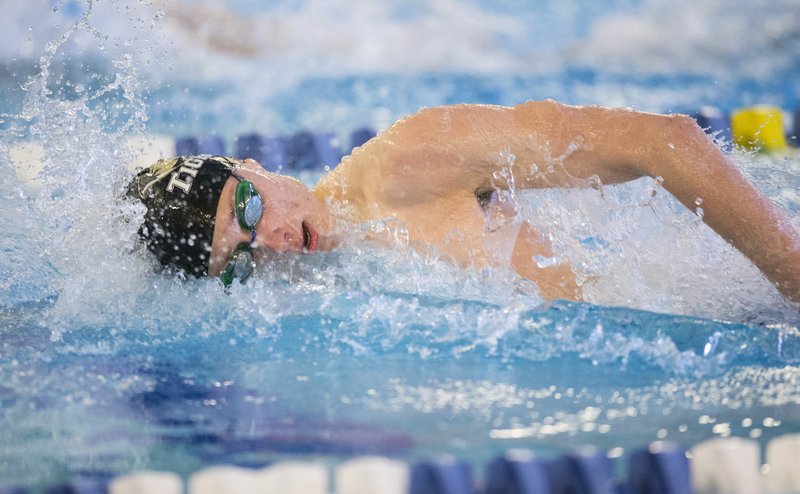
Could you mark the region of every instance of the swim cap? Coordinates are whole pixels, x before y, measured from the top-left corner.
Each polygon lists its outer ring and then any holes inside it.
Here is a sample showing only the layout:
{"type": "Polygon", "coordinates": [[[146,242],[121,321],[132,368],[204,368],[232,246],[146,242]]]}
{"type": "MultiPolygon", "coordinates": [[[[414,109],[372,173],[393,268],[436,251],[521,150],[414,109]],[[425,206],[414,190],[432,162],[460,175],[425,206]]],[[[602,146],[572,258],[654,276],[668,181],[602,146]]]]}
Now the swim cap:
{"type": "Polygon", "coordinates": [[[160,161],[138,173],[129,186],[127,195],[141,201],[147,208],[144,221],[139,230],[140,238],[163,266],[179,270],[197,277],[207,275],[218,203],[224,185],[234,169],[240,166],[240,162],[227,157],[200,155],[179,157],[160,161]]]}

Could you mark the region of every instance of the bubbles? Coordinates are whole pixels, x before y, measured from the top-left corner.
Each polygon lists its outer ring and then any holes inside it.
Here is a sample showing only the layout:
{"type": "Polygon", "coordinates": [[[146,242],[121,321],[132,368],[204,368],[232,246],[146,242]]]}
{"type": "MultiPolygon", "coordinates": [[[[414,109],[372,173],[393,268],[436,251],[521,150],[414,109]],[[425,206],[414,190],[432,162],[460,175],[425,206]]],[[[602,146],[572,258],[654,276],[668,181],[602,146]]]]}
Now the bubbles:
{"type": "Polygon", "coordinates": [[[531,260],[541,269],[552,267],[562,263],[565,261],[557,256],[548,256],[539,255],[531,257],[531,260]]]}
{"type": "Polygon", "coordinates": [[[79,64],[80,69],[88,71],[77,81],[62,73],[63,63],[70,64],[72,42],[83,33],[90,33],[97,39],[108,40],[108,36],[100,36],[90,25],[93,8],[92,2],[87,2],[85,11],[65,32],[45,46],[38,70],[23,86],[25,93],[20,112],[11,116],[11,125],[1,132],[0,140],[9,153],[3,153],[1,170],[12,175],[18,169],[23,183],[14,178],[4,182],[10,191],[19,190],[12,201],[4,203],[4,215],[14,219],[4,222],[4,229],[16,251],[13,256],[15,267],[1,266],[9,276],[9,286],[31,288],[15,292],[31,301],[49,300],[51,304],[44,319],[51,328],[51,338],[58,342],[65,331],[77,324],[97,324],[102,327],[118,317],[131,316],[139,309],[124,303],[136,298],[128,288],[139,285],[148,269],[142,258],[130,255],[142,213],[141,208],[120,201],[120,192],[127,175],[127,165],[134,156],[125,144],[129,135],[143,130],[147,119],[140,77],[132,57],[127,53],[112,61],[113,74],[91,73],[91,65],[79,64]]]}
{"type": "Polygon", "coordinates": [[[796,320],[795,311],[742,255],[723,241],[702,222],[702,209],[698,204],[694,215],[661,189],[659,178],[642,180],[621,186],[604,186],[602,195],[592,190],[547,190],[527,192],[523,195],[525,217],[550,240],[557,256],[571,260],[586,300],[603,305],[620,305],[664,312],[700,315],[728,320],[796,320]]]}
{"type": "Polygon", "coordinates": [[[703,203],[703,199],[699,197],[697,198],[696,198],[694,202],[695,208],[695,214],[702,222],[704,215],[704,210],[701,206],[703,203]]]}
{"type": "Polygon", "coordinates": [[[698,219],[702,220],[704,216],[704,212],[703,208],[699,207],[698,206],[695,210],[695,213],[698,218],[698,219]]]}
{"type": "Polygon", "coordinates": [[[707,357],[712,354],[715,350],[719,342],[721,335],[719,332],[715,332],[712,336],[709,337],[707,342],[703,349],[703,357],[707,357]]]}

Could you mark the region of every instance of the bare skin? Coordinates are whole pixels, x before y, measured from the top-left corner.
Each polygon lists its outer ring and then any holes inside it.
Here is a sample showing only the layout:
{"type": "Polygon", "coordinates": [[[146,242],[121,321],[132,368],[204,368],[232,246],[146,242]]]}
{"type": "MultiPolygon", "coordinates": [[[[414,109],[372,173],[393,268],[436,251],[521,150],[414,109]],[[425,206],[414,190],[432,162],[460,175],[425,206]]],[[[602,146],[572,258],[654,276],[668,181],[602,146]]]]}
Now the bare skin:
{"type": "MultiPolygon", "coordinates": [[[[508,189],[585,186],[589,182],[616,184],[646,176],[663,178],[663,187],[693,211],[701,198],[705,222],[722,237],[746,255],[787,298],[800,303],[800,236],[780,209],[760,194],[690,118],[682,115],[665,116],[619,109],[568,106],[547,100],[510,107],[466,105],[431,108],[402,119],[347,157],[309,192],[296,189],[298,195],[312,194],[320,205],[332,200],[346,205],[355,222],[395,217],[407,227],[411,245],[418,248],[434,247],[461,265],[479,267],[504,265],[537,282],[545,298],[581,299],[581,293],[569,264],[539,267],[531,258],[553,255],[550,244],[526,222],[489,228],[493,216],[505,214],[480,200],[508,189]]],[[[320,239],[327,239],[330,219],[320,212],[315,227],[320,239]]],[[[231,243],[221,244],[215,231],[213,258],[225,260],[231,243]]],[[[317,249],[333,246],[334,240],[317,243],[317,249]]],[[[221,268],[212,263],[212,275],[221,268]]]]}

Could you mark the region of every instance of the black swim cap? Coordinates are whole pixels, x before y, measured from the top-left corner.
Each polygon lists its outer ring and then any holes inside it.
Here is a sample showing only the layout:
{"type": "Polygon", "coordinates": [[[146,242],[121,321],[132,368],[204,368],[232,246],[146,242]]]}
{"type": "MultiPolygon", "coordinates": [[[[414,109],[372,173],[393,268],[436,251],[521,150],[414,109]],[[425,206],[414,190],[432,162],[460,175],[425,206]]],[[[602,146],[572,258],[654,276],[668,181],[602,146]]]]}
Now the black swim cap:
{"type": "Polygon", "coordinates": [[[192,276],[205,276],[208,271],[218,201],[225,183],[234,169],[240,166],[240,162],[231,158],[207,155],[179,157],[160,161],[138,173],[129,186],[127,195],[141,201],[148,208],[138,235],[164,267],[176,269],[192,276]]]}

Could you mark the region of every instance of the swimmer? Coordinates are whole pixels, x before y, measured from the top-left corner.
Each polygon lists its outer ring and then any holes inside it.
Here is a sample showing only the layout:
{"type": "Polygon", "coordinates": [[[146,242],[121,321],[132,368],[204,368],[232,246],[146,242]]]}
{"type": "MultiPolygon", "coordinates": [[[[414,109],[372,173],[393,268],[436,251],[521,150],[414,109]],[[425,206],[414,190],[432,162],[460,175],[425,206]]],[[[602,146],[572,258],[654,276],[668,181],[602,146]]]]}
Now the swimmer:
{"type": "Polygon", "coordinates": [[[661,115],[621,109],[570,106],[547,100],[506,107],[483,105],[456,105],[426,109],[402,119],[357,149],[310,189],[293,178],[266,172],[256,161],[214,157],[183,157],[162,161],[139,173],[128,190],[149,208],[139,236],[164,267],[193,276],[219,276],[227,286],[236,278],[243,282],[269,252],[308,254],[337,247],[332,204],[339,204],[353,222],[393,218],[407,227],[410,246],[421,250],[433,248],[460,265],[478,268],[504,266],[537,283],[544,297],[581,300],[581,290],[569,262],[541,267],[532,260],[538,256],[555,256],[547,239],[526,222],[496,220],[515,214],[502,199],[512,189],[585,186],[589,183],[616,184],[647,176],[659,179],[665,189],[692,211],[701,198],[704,222],[750,259],[786,298],[800,303],[800,236],[780,209],[759,193],[688,115],[661,115]]]}

